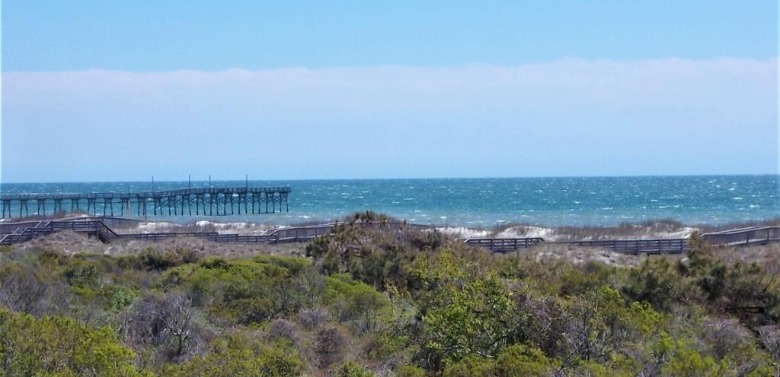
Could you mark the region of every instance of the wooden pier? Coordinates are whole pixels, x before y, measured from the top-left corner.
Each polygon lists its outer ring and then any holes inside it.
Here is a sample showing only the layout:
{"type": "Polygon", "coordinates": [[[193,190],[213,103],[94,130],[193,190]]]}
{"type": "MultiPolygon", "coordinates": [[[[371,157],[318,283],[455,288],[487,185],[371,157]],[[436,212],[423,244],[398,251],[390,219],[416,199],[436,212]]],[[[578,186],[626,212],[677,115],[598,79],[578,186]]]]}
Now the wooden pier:
{"type": "Polygon", "coordinates": [[[32,207],[32,215],[46,216],[49,208],[50,214],[70,212],[85,212],[97,216],[101,211],[103,216],[136,216],[140,217],[153,216],[223,216],[232,215],[270,213],[289,211],[288,197],[291,191],[291,187],[228,187],[226,188],[199,188],[152,192],[122,193],[113,192],[107,193],[78,193],[6,194],[0,195],[2,206],[2,218],[12,218],[18,212],[18,217],[30,216],[32,207]]]}

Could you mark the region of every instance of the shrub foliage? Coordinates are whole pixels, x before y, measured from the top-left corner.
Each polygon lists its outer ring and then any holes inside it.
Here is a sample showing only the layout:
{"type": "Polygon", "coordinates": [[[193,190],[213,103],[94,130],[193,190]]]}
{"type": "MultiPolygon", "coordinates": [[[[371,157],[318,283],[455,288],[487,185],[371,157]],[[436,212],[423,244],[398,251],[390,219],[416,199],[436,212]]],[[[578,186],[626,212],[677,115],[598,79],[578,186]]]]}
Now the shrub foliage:
{"type": "Polygon", "coordinates": [[[635,267],[612,267],[599,262],[576,263],[496,255],[466,246],[435,231],[411,228],[379,214],[359,213],[334,228],[332,234],[307,244],[305,257],[262,255],[250,257],[209,256],[207,251],[143,249],[133,256],[66,255],[55,250],[18,251],[4,248],[0,266],[0,375],[199,376],[245,375],[250,376],[336,375],[341,376],[637,376],[771,376],[780,374],[780,287],[776,269],[730,260],[695,236],[686,258],[652,257],[635,267]]]}

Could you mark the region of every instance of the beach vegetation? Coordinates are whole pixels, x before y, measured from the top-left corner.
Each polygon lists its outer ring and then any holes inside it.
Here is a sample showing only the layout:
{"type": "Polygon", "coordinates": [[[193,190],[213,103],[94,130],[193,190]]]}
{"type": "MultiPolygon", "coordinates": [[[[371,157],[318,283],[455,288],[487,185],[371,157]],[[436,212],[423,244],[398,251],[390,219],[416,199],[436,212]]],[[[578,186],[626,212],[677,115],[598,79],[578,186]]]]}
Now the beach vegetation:
{"type": "Polygon", "coordinates": [[[490,254],[433,230],[410,227],[377,213],[357,213],[305,247],[305,256],[259,255],[229,255],[160,244],[118,256],[66,252],[55,249],[3,250],[0,261],[0,368],[8,375],[246,376],[637,376],[772,376],[780,373],[780,277],[773,266],[734,258],[737,249],[715,249],[693,235],[690,252],[683,257],[653,256],[635,265],[617,266],[594,260],[579,262],[562,259],[490,254]]]}

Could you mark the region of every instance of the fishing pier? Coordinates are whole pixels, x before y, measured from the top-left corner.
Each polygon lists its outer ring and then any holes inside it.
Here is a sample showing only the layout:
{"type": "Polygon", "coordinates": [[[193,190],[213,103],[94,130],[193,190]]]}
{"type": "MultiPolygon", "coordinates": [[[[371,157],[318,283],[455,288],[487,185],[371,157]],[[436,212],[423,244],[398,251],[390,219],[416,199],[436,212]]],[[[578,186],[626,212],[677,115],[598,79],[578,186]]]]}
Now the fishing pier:
{"type": "Polygon", "coordinates": [[[114,192],[104,193],[45,193],[23,194],[0,194],[2,205],[2,218],[10,218],[18,213],[18,217],[30,216],[32,206],[32,215],[47,216],[47,208],[51,214],[70,212],[86,212],[96,216],[102,211],[102,216],[130,216],[134,214],[139,217],[154,216],[219,216],[270,213],[289,211],[288,197],[291,191],[291,187],[227,187],[225,188],[194,188],[164,191],[125,193],[114,192]]]}

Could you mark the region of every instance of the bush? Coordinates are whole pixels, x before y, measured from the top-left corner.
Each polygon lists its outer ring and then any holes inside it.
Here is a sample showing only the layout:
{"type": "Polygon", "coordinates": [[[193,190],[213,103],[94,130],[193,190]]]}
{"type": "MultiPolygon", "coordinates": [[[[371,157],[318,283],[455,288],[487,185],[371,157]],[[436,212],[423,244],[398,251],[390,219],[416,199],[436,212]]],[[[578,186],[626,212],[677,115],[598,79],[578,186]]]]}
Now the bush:
{"type": "Polygon", "coordinates": [[[176,365],[166,365],[163,369],[161,375],[173,377],[186,377],[195,376],[206,377],[239,376],[285,377],[301,375],[304,369],[304,364],[296,351],[292,349],[289,343],[281,342],[267,344],[238,335],[230,335],[214,344],[213,350],[207,356],[197,357],[188,362],[176,365]]]}
{"type": "Polygon", "coordinates": [[[59,312],[67,308],[72,297],[72,293],[66,284],[50,273],[30,262],[14,262],[4,262],[0,267],[0,307],[6,307],[14,311],[38,315],[42,315],[55,311],[59,312]]]}
{"type": "Polygon", "coordinates": [[[542,377],[551,376],[553,368],[553,361],[546,357],[541,350],[521,344],[516,344],[507,348],[503,351],[495,358],[480,357],[475,355],[470,356],[444,369],[442,375],[446,377],[469,377],[494,376],[498,377],[527,376],[531,377],[535,376],[542,377]]]}
{"type": "Polygon", "coordinates": [[[369,370],[354,362],[351,361],[344,364],[339,370],[336,376],[339,377],[373,377],[377,375],[369,370]]]}
{"type": "Polygon", "coordinates": [[[661,258],[657,259],[647,259],[637,268],[631,269],[625,285],[621,288],[621,292],[632,301],[647,302],[651,304],[656,309],[664,311],[669,311],[671,307],[681,296],[681,292],[693,287],[685,286],[685,278],[681,276],[676,266],[666,258],[661,258]]]}
{"type": "Polygon", "coordinates": [[[348,275],[335,275],[327,278],[326,299],[335,308],[337,319],[342,322],[351,322],[355,324],[356,330],[360,333],[365,333],[374,330],[379,312],[388,304],[387,299],[373,288],[361,282],[353,280],[348,275]]]}
{"type": "Polygon", "coordinates": [[[315,336],[314,343],[314,349],[317,359],[318,366],[322,367],[326,367],[342,362],[346,352],[349,339],[339,328],[332,326],[328,326],[318,331],[315,336]]]}
{"type": "Polygon", "coordinates": [[[195,265],[185,265],[167,270],[162,283],[169,289],[179,287],[189,291],[194,306],[205,307],[214,314],[221,315],[244,324],[259,323],[272,319],[285,317],[296,314],[303,306],[307,299],[306,287],[299,284],[286,268],[255,260],[226,260],[222,258],[208,258],[195,265]]]}
{"type": "Polygon", "coordinates": [[[317,328],[331,320],[331,316],[327,309],[321,308],[313,308],[311,309],[306,309],[302,310],[299,314],[299,319],[301,323],[306,329],[311,330],[317,328]]]}
{"type": "Polygon", "coordinates": [[[0,369],[9,375],[110,376],[138,376],[143,375],[134,366],[135,354],[120,343],[112,330],[108,328],[100,328],[94,329],[70,319],[61,317],[46,317],[36,319],[29,315],[15,313],[0,308],[0,334],[2,334],[2,345],[0,345],[0,369]]]}
{"type": "Polygon", "coordinates": [[[425,377],[425,370],[419,367],[411,365],[405,365],[398,368],[396,372],[397,377],[425,377]]]}
{"type": "Polygon", "coordinates": [[[298,332],[296,328],[295,324],[285,319],[277,319],[272,321],[269,326],[268,334],[269,338],[273,340],[284,339],[293,343],[295,343],[298,339],[298,332]]]}

